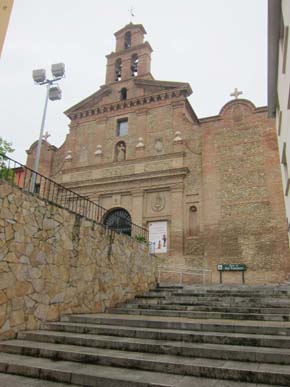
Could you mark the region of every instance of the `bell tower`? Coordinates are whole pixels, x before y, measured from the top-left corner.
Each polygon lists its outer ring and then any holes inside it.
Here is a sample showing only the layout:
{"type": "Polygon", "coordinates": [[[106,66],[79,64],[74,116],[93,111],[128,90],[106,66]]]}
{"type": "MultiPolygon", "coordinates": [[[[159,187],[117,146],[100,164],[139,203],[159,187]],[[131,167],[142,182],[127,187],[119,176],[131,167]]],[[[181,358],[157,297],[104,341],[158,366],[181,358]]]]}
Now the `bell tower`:
{"type": "Polygon", "coordinates": [[[150,74],[151,66],[151,52],[153,51],[149,43],[144,41],[144,36],[146,32],[143,25],[130,23],[114,34],[116,38],[116,46],[115,51],[106,56],[107,62],[106,84],[110,84],[115,82],[126,81],[135,77],[141,77],[150,74]]]}

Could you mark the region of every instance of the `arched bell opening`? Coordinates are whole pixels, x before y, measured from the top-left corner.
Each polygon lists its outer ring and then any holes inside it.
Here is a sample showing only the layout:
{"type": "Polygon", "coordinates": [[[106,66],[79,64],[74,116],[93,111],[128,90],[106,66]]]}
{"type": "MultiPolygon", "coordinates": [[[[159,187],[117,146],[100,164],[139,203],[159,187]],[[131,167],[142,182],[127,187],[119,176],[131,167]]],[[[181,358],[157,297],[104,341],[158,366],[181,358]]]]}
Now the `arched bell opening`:
{"type": "Polygon", "coordinates": [[[121,58],[118,58],[115,63],[115,81],[121,81],[122,77],[122,62],[121,58]]]}
{"type": "Polygon", "coordinates": [[[131,76],[133,77],[138,76],[138,69],[139,61],[138,54],[133,54],[131,58],[131,76]]]}
{"type": "Polygon", "coordinates": [[[131,33],[132,32],[128,31],[125,33],[124,42],[124,48],[127,49],[131,47],[131,33]]]}

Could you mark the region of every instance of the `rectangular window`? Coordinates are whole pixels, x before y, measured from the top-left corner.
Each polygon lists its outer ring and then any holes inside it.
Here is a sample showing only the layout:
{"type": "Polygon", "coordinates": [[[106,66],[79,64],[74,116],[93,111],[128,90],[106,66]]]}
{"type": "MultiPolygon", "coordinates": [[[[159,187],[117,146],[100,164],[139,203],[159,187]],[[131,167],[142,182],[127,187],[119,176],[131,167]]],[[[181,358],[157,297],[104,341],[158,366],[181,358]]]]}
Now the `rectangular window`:
{"type": "Polygon", "coordinates": [[[282,69],[282,73],[285,74],[286,70],[287,53],[288,41],[288,29],[289,31],[288,25],[285,29],[284,35],[283,50],[283,54],[282,69]]]}
{"type": "Polygon", "coordinates": [[[128,134],[128,119],[126,118],[117,121],[117,136],[124,136],[128,134]]]}
{"type": "Polygon", "coordinates": [[[281,13],[280,30],[280,34],[279,38],[281,46],[282,58],[282,73],[285,74],[286,70],[287,51],[288,43],[288,34],[289,30],[288,26],[285,26],[283,14],[282,10],[281,8],[281,13]]]}
{"type": "Polygon", "coordinates": [[[287,166],[286,149],[286,142],[283,142],[282,152],[281,159],[281,163],[285,166],[287,166]]]}
{"type": "Polygon", "coordinates": [[[285,183],[285,196],[288,196],[290,185],[290,181],[289,177],[287,161],[286,150],[286,144],[284,141],[282,151],[281,163],[283,164],[284,175],[285,183]]]}
{"type": "Polygon", "coordinates": [[[277,126],[278,128],[278,135],[279,137],[281,133],[282,119],[282,111],[279,111],[278,120],[277,126]]]}
{"type": "Polygon", "coordinates": [[[281,15],[280,26],[280,30],[279,39],[283,50],[284,41],[284,37],[285,29],[284,19],[282,9],[281,7],[281,15]]]}

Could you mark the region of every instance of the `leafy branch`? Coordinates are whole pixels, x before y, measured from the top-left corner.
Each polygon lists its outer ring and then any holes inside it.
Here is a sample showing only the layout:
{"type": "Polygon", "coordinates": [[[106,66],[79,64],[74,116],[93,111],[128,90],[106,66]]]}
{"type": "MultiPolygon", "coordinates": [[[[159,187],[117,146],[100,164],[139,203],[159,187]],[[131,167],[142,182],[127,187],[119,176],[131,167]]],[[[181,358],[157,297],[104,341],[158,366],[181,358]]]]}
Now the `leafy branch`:
{"type": "Polygon", "coordinates": [[[12,147],[12,143],[5,140],[1,137],[0,138],[0,178],[7,181],[12,182],[14,181],[15,173],[12,169],[7,167],[5,163],[7,153],[11,153],[15,150],[12,147]]]}

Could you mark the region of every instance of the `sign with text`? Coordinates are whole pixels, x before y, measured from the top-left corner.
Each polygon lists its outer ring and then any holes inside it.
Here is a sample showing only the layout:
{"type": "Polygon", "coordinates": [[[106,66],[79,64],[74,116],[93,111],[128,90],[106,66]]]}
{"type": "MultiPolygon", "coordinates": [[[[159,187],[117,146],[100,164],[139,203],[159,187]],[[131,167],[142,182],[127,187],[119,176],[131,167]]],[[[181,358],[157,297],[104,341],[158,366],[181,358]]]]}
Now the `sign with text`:
{"type": "Polygon", "coordinates": [[[220,271],[246,271],[247,268],[245,264],[218,264],[217,266],[217,270],[220,271]]]}
{"type": "Polygon", "coordinates": [[[167,251],[167,222],[165,221],[158,221],[156,222],[150,222],[149,225],[149,242],[153,243],[155,247],[155,253],[166,253],[167,251]]]}

